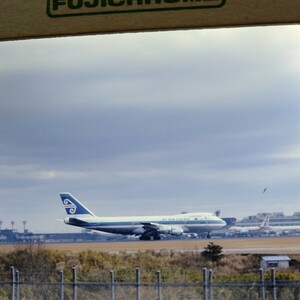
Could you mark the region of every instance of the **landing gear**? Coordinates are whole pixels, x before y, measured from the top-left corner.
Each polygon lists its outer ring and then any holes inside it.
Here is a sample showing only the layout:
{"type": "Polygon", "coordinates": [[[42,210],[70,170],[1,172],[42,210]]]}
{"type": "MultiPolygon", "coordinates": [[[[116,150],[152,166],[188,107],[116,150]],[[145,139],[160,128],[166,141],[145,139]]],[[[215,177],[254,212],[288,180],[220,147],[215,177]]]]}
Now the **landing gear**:
{"type": "Polygon", "coordinates": [[[145,235],[141,235],[139,238],[139,240],[149,241],[150,240],[153,238],[153,240],[161,240],[161,237],[158,235],[151,236],[145,235]]]}
{"type": "Polygon", "coordinates": [[[142,235],[138,238],[141,240],[146,240],[144,241],[148,240],[151,240],[151,237],[149,236],[144,236],[142,235]]]}

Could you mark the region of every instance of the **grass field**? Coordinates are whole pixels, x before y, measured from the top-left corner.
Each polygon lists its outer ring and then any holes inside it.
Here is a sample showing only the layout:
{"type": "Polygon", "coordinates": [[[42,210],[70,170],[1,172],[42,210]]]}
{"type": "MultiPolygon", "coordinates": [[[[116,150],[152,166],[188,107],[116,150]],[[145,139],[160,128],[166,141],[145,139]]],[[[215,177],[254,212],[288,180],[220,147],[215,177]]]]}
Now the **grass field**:
{"type": "MultiPolygon", "coordinates": [[[[162,250],[187,251],[192,251],[203,250],[208,244],[211,241],[216,244],[222,246],[224,253],[261,253],[268,254],[266,253],[275,254],[300,254],[300,238],[296,237],[289,237],[285,238],[279,237],[274,238],[254,238],[232,239],[191,240],[184,240],[140,241],[118,242],[79,243],[69,243],[45,244],[45,248],[55,250],[73,252],[78,252],[89,249],[89,250],[107,252],[115,252],[128,251],[126,252],[153,250],[156,251],[162,250]]],[[[8,244],[2,244],[0,247],[0,251],[9,251],[14,249],[16,245],[8,244]]]]}

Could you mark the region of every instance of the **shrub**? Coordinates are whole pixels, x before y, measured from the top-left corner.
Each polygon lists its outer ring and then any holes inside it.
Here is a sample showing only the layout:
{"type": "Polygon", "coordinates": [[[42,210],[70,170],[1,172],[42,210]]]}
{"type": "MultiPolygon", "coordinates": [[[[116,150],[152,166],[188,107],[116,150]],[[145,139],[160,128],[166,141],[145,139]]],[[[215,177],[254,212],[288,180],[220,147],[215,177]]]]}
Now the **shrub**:
{"type": "Polygon", "coordinates": [[[202,256],[213,262],[219,262],[224,256],[222,253],[222,251],[223,247],[215,244],[212,242],[211,242],[204,248],[206,249],[202,252],[202,256]]]}

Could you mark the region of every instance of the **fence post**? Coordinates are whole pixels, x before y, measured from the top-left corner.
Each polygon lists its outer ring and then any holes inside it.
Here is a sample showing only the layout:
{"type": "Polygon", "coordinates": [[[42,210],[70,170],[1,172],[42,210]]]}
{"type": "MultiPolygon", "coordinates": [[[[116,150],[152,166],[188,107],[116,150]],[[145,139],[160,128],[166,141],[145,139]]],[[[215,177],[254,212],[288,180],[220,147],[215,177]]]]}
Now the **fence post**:
{"type": "Polygon", "coordinates": [[[208,283],[209,289],[208,293],[209,291],[209,295],[208,299],[210,300],[213,300],[212,285],[212,271],[210,268],[208,275],[208,283]]]}
{"type": "Polygon", "coordinates": [[[77,281],[77,275],[76,268],[75,264],[72,268],[73,282],[73,300],[77,300],[77,289],[76,285],[77,281]]]}
{"type": "Polygon", "coordinates": [[[14,266],[12,266],[10,267],[11,283],[11,291],[10,298],[11,300],[15,300],[15,271],[14,266]]]}
{"type": "Polygon", "coordinates": [[[259,270],[260,278],[260,295],[261,293],[260,298],[263,300],[267,299],[265,297],[265,288],[264,275],[264,271],[261,267],[259,270]]]}
{"type": "Polygon", "coordinates": [[[140,268],[138,267],[136,267],[136,300],[140,300],[140,268]]]}
{"type": "Polygon", "coordinates": [[[272,299],[275,300],[277,299],[276,288],[275,270],[275,268],[272,268],[271,271],[271,276],[272,292],[272,299]]]}
{"type": "Polygon", "coordinates": [[[114,276],[114,271],[112,270],[110,270],[110,274],[111,286],[111,300],[115,300],[115,283],[114,285],[115,281],[114,276]]]}
{"type": "Polygon", "coordinates": [[[203,278],[203,300],[207,300],[207,268],[205,267],[204,266],[202,270],[203,278]]]}
{"type": "Polygon", "coordinates": [[[16,289],[15,287],[16,299],[17,300],[19,300],[19,283],[20,279],[19,272],[17,269],[15,272],[15,273],[16,289]]]}
{"type": "Polygon", "coordinates": [[[61,270],[60,273],[60,300],[64,300],[64,271],[61,270]]]}
{"type": "Polygon", "coordinates": [[[156,274],[157,274],[157,286],[158,300],[161,300],[161,272],[158,270],[156,274]]]}

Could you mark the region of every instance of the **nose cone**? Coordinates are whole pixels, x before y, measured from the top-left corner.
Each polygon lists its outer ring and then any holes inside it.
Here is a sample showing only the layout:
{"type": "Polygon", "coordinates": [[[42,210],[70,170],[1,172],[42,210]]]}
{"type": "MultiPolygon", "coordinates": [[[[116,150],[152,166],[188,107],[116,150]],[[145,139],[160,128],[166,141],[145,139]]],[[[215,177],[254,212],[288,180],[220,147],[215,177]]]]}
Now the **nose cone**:
{"type": "Polygon", "coordinates": [[[219,228],[222,228],[226,226],[227,224],[223,219],[219,218],[219,226],[220,224],[219,228]]]}

